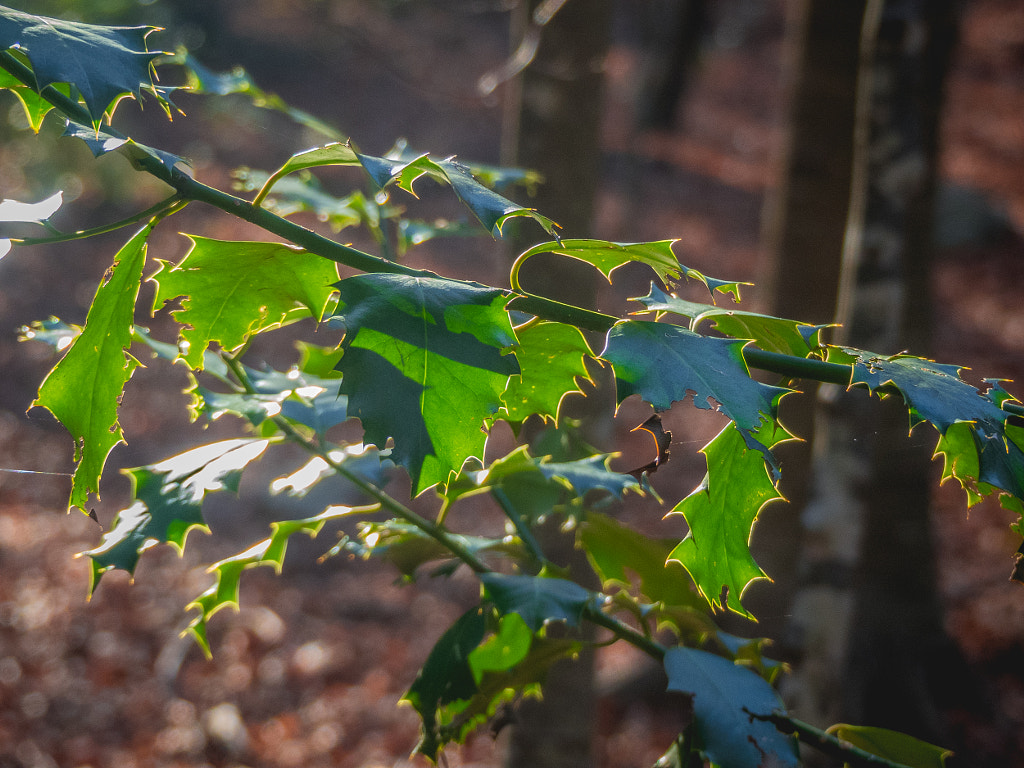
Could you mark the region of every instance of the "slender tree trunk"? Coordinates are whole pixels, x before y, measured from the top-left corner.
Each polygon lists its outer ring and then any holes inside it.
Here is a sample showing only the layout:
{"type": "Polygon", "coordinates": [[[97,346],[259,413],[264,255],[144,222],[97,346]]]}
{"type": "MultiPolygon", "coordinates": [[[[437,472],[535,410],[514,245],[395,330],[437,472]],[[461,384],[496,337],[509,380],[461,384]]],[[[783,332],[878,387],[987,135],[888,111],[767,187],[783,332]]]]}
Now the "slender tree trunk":
{"type": "MultiPolygon", "coordinates": [[[[765,203],[762,238],[770,267],[759,283],[765,287],[769,313],[819,323],[831,323],[836,307],[844,235],[852,178],[853,136],[860,32],[865,0],[799,0],[789,5],[783,72],[788,83],[787,136],[778,161],[779,182],[765,203]]],[[[755,613],[765,616],[762,629],[766,635],[783,639],[781,650],[786,652],[791,639],[800,648],[805,639],[785,637],[786,611],[796,589],[797,567],[803,535],[799,515],[807,499],[817,387],[811,381],[804,384],[805,397],[789,397],[782,402],[782,423],[807,441],[780,446],[779,455],[784,467],[782,491],[791,504],[770,510],[771,524],[754,528],[759,560],[776,581],[770,595],[760,594],[773,602],[763,608],[755,604],[755,613]]]]}
{"type": "MultiPolygon", "coordinates": [[[[878,6],[865,25],[865,49],[871,51],[861,90],[861,126],[857,153],[858,185],[853,192],[859,204],[851,209],[843,268],[843,285],[839,313],[848,340],[856,346],[891,353],[907,348],[918,354],[928,354],[931,324],[929,278],[940,108],[956,31],[954,0],[871,0],[878,6]]],[[[864,448],[871,481],[856,494],[864,512],[858,565],[854,575],[856,594],[844,685],[844,718],[895,728],[938,742],[949,737],[941,716],[940,680],[956,655],[944,631],[935,581],[929,510],[931,479],[929,434],[906,439],[908,423],[905,409],[894,407],[868,431],[864,421],[854,422],[854,436],[864,448]]]]}
{"type": "MultiPolygon", "coordinates": [[[[935,706],[939,665],[956,657],[944,635],[934,581],[929,519],[930,455],[925,445],[906,435],[909,423],[905,408],[868,400],[863,392],[848,393],[829,387],[823,391],[815,424],[810,498],[802,514],[804,537],[800,591],[793,605],[791,631],[804,653],[788,692],[799,715],[822,724],[845,720],[894,727],[934,741],[948,740],[935,706]]],[[[840,342],[890,355],[907,347],[919,355],[927,352],[929,317],[927,277],[937,148],[937,125],[942,88],[955,28],[952,2],[868,0],[861,35],[851,193],[846,220],[839,299],[840,342]]]]}
{"type": "MultiPolygon", "coordinates": [[[[539,44],[532,62],[508,88],[502,162],[541,171],[545,181],[530,204],[562,225],[564,235],[581,237],[591,230],[595,191],[600,171],[599,145],[603,67],[610,34],[611,0],[568,0],[538,31],[536,12],[555,8],[555,3],[529,0],[516,8],[513,26],[513,45],[517,45],[524,35],[540,32],[539,44]]],[[[575,661],[558,663],[551,669],[543,686],[544,700],[527,700],[519,706],[507,763],[518,768],[590,768],[591,764],[595,711],[592,651],[586,650],[575,661]]],[[[591,305],[596,293],[596,273],[592,268],[570,260],[537,256],[523,274],[524,286],[542,295],[585,306],[591,305]]],[[[574,578],[586,584],[595,581],[586,561],[574,548],[572,534],[562,533],[556,524],[541,532],[540,542],[549,558],[570,567],[574,578]]],[[[533,243],[521,236],[512,237],[518,251],[533,243]]]]}

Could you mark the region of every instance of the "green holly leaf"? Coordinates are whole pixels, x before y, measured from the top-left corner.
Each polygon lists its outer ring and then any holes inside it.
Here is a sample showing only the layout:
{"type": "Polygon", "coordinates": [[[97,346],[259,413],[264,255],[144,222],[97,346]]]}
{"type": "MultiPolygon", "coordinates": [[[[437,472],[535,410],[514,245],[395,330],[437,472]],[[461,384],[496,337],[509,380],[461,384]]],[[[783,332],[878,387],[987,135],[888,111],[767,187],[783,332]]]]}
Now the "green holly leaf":
{"type": "Polygon", "coordinates": [[[152,160],[159,164],[157,170],[166,176],[177,166],[189,166],[188,161],[177,155],[141,144],[131,139],[96,128],[85,126],[67,119],[63,136],[69,138],[75,138],[84,142],[96,158],[114,151],[125,156],[136,170],[145,167],[149,169],[153,168],[152,160]]]}
{"type": "Polygon", "coordinates": [[[112,269],[97,290],[82,333],[76,337],[63,357],[44,379],[33,405],[47,408],[64,426],[75,440],[75,468],[69,504],[84,510],[90,493],[99,493],[99,481],[107,457],[114,446],[124,441],[118,418],[118,407],[124,386],[139,363],[127,351],[131,343],[135,301],[139,291],[146,252],[146,242],[151,230],[146,226],[116,254],[112,269]]]}
{"type": "MultiPolygon", "coordinates": [[[[23,83],[5,70],[0,70],[0,89],[10,90],[18,100],[22,107],[27,121],[34,132],[38,133],[45,117],[54,107],[34,90],[23,83]]],[[[54,87],[66,96],[70,96],[70,87],[65,84],[58,84],[54,87]]]]}
{"type": "Polygon", "coordinates": [[[155,543],[170,543],[183,552],[188,533],[197,528],[208,531],[202,512],[202,505],[206,494],[226,489],[236,493],[242,470],[264,452],[269,443],[265,440],[232,439],[201,446],[152,465],[122,470],[131,479],[133,504],[119,513],[99,546],[84,553],[92,559],[92,592],[103,573],[115,567],[133,573],[141,553],[155,543]]]}
{"type": "Polygon", "coordinates": [[[478,688],[470,698],[455,700],[439,711],[437,721],[441,724],[434,738],[441,745],[450,741],[463,742],[471,730],[496,714],[499,706],[523,696],[539,695],[540,686],[552,664],[559,660],[577,654],[581,645],[577,642],[562,639],[556,640],[536,636],[516,613],[499,617],[497,630],[469,653],[469,664],[478,688]]]}
{"type": "Polygon", "coordinates": [[[828,347],[828,361],[852,365],[851,386],[864,386],[874,393],[896,387],[908,408],[911,429],[924,421],[930,422],[941,433],[936,452],[945,456],[943,479],[954,476],[967,491],[969,504],[974,504],[986,495],[1005,493],[1019,500],[1024,498],[1024,431],[1007,423],[1008,414],[1000,408],[1011,397],[997,382],[988,381],[990,388],[985,394],[959,377],[963,367],[936,363],[922,358],[906,355],[884,356],[862,350],[828,347]]]}
{"type": "MultiPolygon", "coordinates": [[[[387,458],[387,452],[380,452],[374,447],[355,444],[329,450],[327,456],[334,465],[342,464],[348,472],[376,485],[382,485],[386,481],[387,473],[394,466],[387,458]]],[[[296,471],[273,480],[269,487],[271,494],[275,495],[283,493],[296,498],[303,498],[311,488],[325,478],[338,476],[334,467],[320,456],[315,456],[296,471]]]]}
{"type": "Polygon", "coordinates": [[[333,292],[332,284],[337,278],[336,264],[297,248],[274,243],[225,241],[189,236],[193,246],[176,267],[160,260],[160,268],[151,278],[157,285],[154,300],[154,312],[167,301],[183,295],[182,308],[171,313],[177,321],[187,326],[180,334],[181,357],[194,369],[202,369],[205,349],[214,341],[227,351],[238,349],[253,335],[309,317],[321,319],[333,292]]]}
{"type": "Polygon", "coordinates": [[[194,418],[204,415],[213,421],[225,414],[233,414],[246,419],[254,426],[259,426],[268,419],[279,415],[310,428],[322,439],[330,428],[347,420],[347,398],[338,394],[338,379],[334,377],[327,379],[305,373],[296,368],[284,373],[270,369],[260,370],[244,367],[248,379],[255,391],[251,393],[215,392],[199,385],[193,377],[193,387],[188,390],[194,397],[190,406],[194,418]]]}
{"type": "Polygon", "coordinates": [[[617,324],[608,332],[606,346],[600,357],[611,363],[616,377],[618,402],[633,394],[638,394],[658,411],[668,410],[674,402],[684,400],[692,391],[694,406],[706,410],[713,409],[709,399],[717,402],[717,409],[734,421],[750,447],[761,446],[765,459],[775,466],[767,445],[759,444],[756,434],[775,422],[779,399],[791,390],[761,383],[750,377],[742,352],[747,341],[703,336],[674,325],[641,321],[624,321],[617,324]]]}
{"type": "Polygon", "coordinates": [[[0,7],[0,49],[16,48],[31,64],[38,90],[55,83],[66,83],[73,86],[84,102],[94,123],[98,125],[114,104],[125,95],[139,97],[143,88],[158,96],[162,103],[168,103],[153,84],[153,59],[161,53],[148,51],[146,39],[155,27],[117,27],[93,25],[33,15],[0,7]]]}
{"type": "MultiPolygon", "coordinates": [[[[359,159],[354,150],[346,143],[335,142],[324,146],[313,148],[293,155],[283,166],[265,178],[254,200],[254,204],[259,204],[268,197],[272,190],[277,190],[276,195],[294,196],[300,194],[309,195],[311,190],[316,190],[324,198],[328,197],[309,179],[304,179],[297,184],[287,188],[282,188],[281,182],[287,175],[317,167],[334,166],[359,165],[359,159]]],[[[257,182],[258,178],[249,171],[247,182],[257,182]]]]}
{"type": "Polygon", "coordinates": [[[567,395],[580,393],[579,381],[592,381],[584,360],[593,357],[593,353],[581,332],[575,327],[558,323],[541,321],[517,327],[516,332],[519,343],[516,354],[521,370],[519,377],[512,377],[502,398],[504,405],[502,416],[512,424],[520,424],[533,413],[557,420],[560,406],[567,395]]]}
{"type": "Polygon", "coordinates": [[[487,573],[480,576],[487,596],[502,614],[516,613],[520,615],[533,632],[537,632],[549,621],[563,621],[570,626],[577,626],[587,605],[595,597],[592,593],[574,582],[562,579],[533,576],[487,573]]]}
{"type": "Polygon", "coordinates": [[[590,512],[581,526],[580,535],[587,557],[606,589],[613,585],[629,589],[634,580],[629,573],[635,574],[640,595],[652,603],[662,603],[668,606],[680,606],[705,610],[705,602],[694,592],[690,579],[677,561],[669,560],[674,544],[648,537],[606,515],[590,512]]]}
{"type": "Polygon", "coordinates": [[[613,271],[626,264],[636,262],[649,266],[663,282],[680,279],[684,268],[679,263],[672,249],[675,240],[641,243],[619,243],[589,239],[565,239],[557,241],[539,244],[527,250],[519,256],[513,269],[514,277],[523,263],[533,256],[543,253],[552,253],[585,262],[595,267],[611,282],[613,271]]]}
{"type": "Polygon", "coordinates": [[[767,715],[786,708],[778,695],[765,680],[752,671],[708,652],[690,648],[676,647],[665,652],[664,666],[669,679],[668,690],[692,694],[695,725],[703,751],[713,764],[733,768],[761,768],[766,765],[797,768],[800,762],[796,739],[779,732],[772,723],[752,718],[751,715],[767,715]]]}
{"type": "Polygon", "coordinates": [[[494,235],[500,237],[505,222],[514,217],[530,217],[541,225],[548,234],[555,238],[556,224],[533,209],[522,206],[504,197],[475,179],[467,167],[452,160],[435,161],[425,155],[413,158],[378,157],[357,153],[360,162],[377,188],[383,190],[392,183],[414,195],[413,185],[416,180],[426,175],[443,184],[450,185],[461,202],[466,205],[485,228],[494,235]]]}
{"type": "Polygon", "coordinates": [[[712,608],[728,608],[749,618],[754,618],[741,606],[740,596],[753,580],[767,577],[751,556],[748,545],[752,526],[762,508],[772,500],[782,498],[769,476],[761,452],[748,448],[739,430],[730,424],[701,451],[707,458],[708,473],[701,485],[679,503],[670,514],[683,514],[691,531],[671,552],[670,559],[681,563],[712,608]],[[722,598],[723,587],[728,588],[724,604],[722,598]]]}
{"type": "Polygon", "coordinates": [[[953,755],[952,751],[920,740],[903,733],[875,727],[838,724],[828,727],[828,732],[843,741],[892,763],[911,768],[944,768],[947,758],[953,755]]]}
{"type": "Polygon", "coordinates": [[[726,281],[708,277],[694,269],[681,265],[672,250],[675,240],[640,243],[619,243],[590,239],[563,239],[553,242],[543,243],[529,249],[518,257],[512,269],[512,286],[518,285],[518,274],[525,261],[540,253],[552,253],[585,262],[595,267],[611,282],[613,272],[620,267],[633,262],[644,264],[651,268],[663,283],[679,280],[685,275],[702,283],[714,297],[715,292],[732,294],[738,301],[740,282],[726,281]]]}
{"type": "Polygon", "coordinates": [[[343,374],[340,391],[349,397],[349,415],[361,418],[367,441],[383,447],[389,437],[394,439],[393,458],[411,473],[415,494],[437,483],[446,484],[468,457],[481,457],[486,437],[483,428],[499,409],[509,376],[520,373],[515,357],[505,353],[517,342],[504,307],[508,297],[496,289],[439,278],[416,278],[398,275],[374,274],[353,277],[336,284],[341,295],[336,316],[343,318],[346,330],[339,368],[343,374]]]}
{"type": "Polygon", "coordinates": [[[434,761],[444,742],[440,735],[440,729],[451,716],[445,710],[450,703],[471,699],[479,690],[470,662],[470,655],[483,641],[486,628],[486,616],[478,605],[468,611],[438,640],[412,685],[402,700],[410,703],[420,715],[423,726],[421,739],[415,750],[434,761]]]}
{"type": "Polygon", "coordinates": [[[327,522],[338,520],[356,514],[375,511],[377,507],[352,507],[336,505],[313,517],[297,520],[288,520],[271,523],[271,536],[259,542],[242,552],[211,564],[207,570],[215,576],[214,584],[188,604],[186,610],[197,608],[199,612],[187,629],[200,646],[208,658],[211,654],[207,636],[207,626],[211,617],[225,607],[231,607],[237,610],[239,606],[240,579],[243,572],[255,567],[268,566],[281,573],[290,537],[301,532],[315,539],[327,522]]]}
{"type": "Polygon", "coordinates": [[[612,456],[605,454],[568,462],[553,462],[542,460],[537,464],[538,470],[549,479],[560,479],[569,483],[579,497],[583,497],[593,490],[602,490],[622,498],[627,491],[643,492],[640,483],[631,475],[613,471],[608,466],[612,456]]]}
{"type": "Polygon", "coordinates": [[[826,325],[813,325],[751,312],[727,309],[711,305],[688,301],[666,293],[652,283],[648,296],[632,299],[643,304],[648,310],[661,313],[668,312],[691,318],[690,330],[696,332],[701,322],[710,321],[718,332],[730,338],[753,340],[764,350],[806,358],[820,348],[819,335],[826,325]]]}
{"type": "Polygon", "coordinates": [[[339,347],[328,347],[320,346],[301,341],[296,341],[295,345],[300,354],[298,368],[302,373],[310,375],[320,379],[340,379],[340,373],[336,369],[344,351],[339,347]]]}
{"type": "Polygon", "coordinates": [[[513,523],[524,522],[528,527],[565,504],[570,507],[561,511],[572,514],[572,507],[581,505],[590,492],[595,491],[622,497],[629,491],[643,493],[641,486],[632,476],[612,471],[607,467],[611,456],[601,455],[571,462],[549,462],[546,457],[531,457],[526,446],[521,446],[504,457],[494,461],[484,470],[465,471],[456,479],[451,482],[443,494],[444,504],[442,515],[446,514],[448,507],[460,498],[486,489],[501,498],[504,511],[519,516],[513,523]]]}

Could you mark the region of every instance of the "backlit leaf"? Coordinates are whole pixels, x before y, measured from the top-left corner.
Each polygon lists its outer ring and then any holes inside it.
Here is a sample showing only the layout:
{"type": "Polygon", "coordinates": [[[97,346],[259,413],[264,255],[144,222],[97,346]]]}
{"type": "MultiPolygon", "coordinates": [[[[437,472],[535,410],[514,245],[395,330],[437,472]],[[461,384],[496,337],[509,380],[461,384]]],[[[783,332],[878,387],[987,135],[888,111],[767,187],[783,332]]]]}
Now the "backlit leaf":
{"type": "Polygon", "coordinates": [[[575,327],[558,323],[540,321],[527,324],[516,329],[519,346],[516,352],[521,371],[519,377],[512,377],[502,398],[504,405],[502,416],[512,424],[519,424],[534,413],[549,418],[557,418],[561,403],[567,395],[580,392],[579,382],[592,380],[584,361],[594,355],[581,332],[575,327]]]}
{"type": "Polygon", "coordinates": [[[334,291],[332,284],[337,278],[336,264],[300,249],[275,243],[223,241],[191,236],[192,247],[176,267],[161,261],[159,270],[151,278],[157,285],[154,301],[154,312],[166,301],[183,295],[182,308],[171,312],[175,319],[187,327],[181,331],[181,356],[194,370],[203,367],[203,354],[213,341],[226,350],[236,350],[253,335],[306,317],[321,318],[334,291]]]}
{"type": "Polygon", "coordinates": [[[134,236],[117,254],[111,271],[98,288],[81,334],[71,343],[65,355],[46,377],[33,404],[50,410],[74,438],[76,467],[69,504],[85,509],[90,492],[98,494],[100,477],[107,457],[114,446],[123,441],[123,435],[118,419],[118,407],[123,389],[138,363],[127,351],[131,344],[134,309],[146,256],[146,242],[151,230],[147,227],[134,236]]]}
{"type": "Polygon", "coordinates": [[[693,590],[691,581],[677,561],[668,560],[674,545],[644,535],[606,515],[590,511],[582,524],[580,534],[587,556],[606,588],[613,584],[629,589],[632,582],[631,574],[636,574],[640,594],[650,602],[659,602],[669,605],[704,609],[705,603],[693,590]]]}
{"type": "Polygon", "coordinates": [[[761,452],[748,448],[740,432],[731,423],[702,450],[707,459],[708,473],[701,485],[679,503],[670,514],[683,514],[691,531],[671,552],[670,559],[679,561],[690,574],[701,593],[712,607],[726,607],[752,619],[739,600],[748,583],[767,576],[752,558],[748,545],[753,524],[764,505],[781,497],[769,476],[761,452]],[[724,604],[721,596],[724,587],[728,588],[724,604]]]}
{"type": "Polygon", "coordinates": [[[738,300],[740,283],[707,277],[698,271],[684,266],[679,263],[672,249],[675,240],[640,243],[619,243],[590,239],[563,239],[555,242],[543,243],[529,249],[519,256],[513,268],[512,281],[516,284],[518,272],[527,259],[542,253],[552,253],[585,262],[595,267],[611,282],[613,271],[629,263],[641,263],[651,268],[663,283],[679,280],[684,276],[700,281],[714,297],[715,292],[730,293],[738,300]]]}
{"type": "Polygon", "coordinates": [[[752,671],[708,652],[690,648],[674,647],[665,652],[664,666],[669,679],[668,690],[692,694],[695,725],[703,751],[713,764],[729,768],[760,768],[771,766],[796,768],[800,763],[796,740],[791,736],[784,735],[768,722],[751,718],[751,714],[766,715],[786,708],[778,695],[765,680],[752,671]]]}
{"type": "Polygon", "coordinates": [[[327,145],[306,150],[293,155],[281,168],[271,174],[264,182],[256,197],[257,202],[262,201],[284,177],[298,171],[316,167],[342,165],[360,165],[359,158],[356,153],[347,143],[334,142],[327,145]]]}
{"type": "Polygon", "coordinates": [[[920,740],[903,733],[874,727],[837,724],[828,728],[828,732],[845,742],[888,761],[910,768],[944,768],[947,758],[953,755],[952,751],[920,740]]]}
{"type": "Polygon", "coordinates": [[[345,323],[344,353],[338,366],[343,374],[340,391],[349,397],[349,415],[361,418],[367,441],[381,447],[394,438],[393,458],[410,472],[416,494],[435,483],[447,483],[451,473],[458,471],[467,457],[481,457],[486,437],[483,427],[496,414],[509,377],[520,372],[514,356],[505,353],[516,342],[504,305],[508,299],[500,290],[439,278],[415,278],[398,275],[375,274],[352,277],[337,284],[341,296],[337,313],[345,323]]]}
{"type": "MultiPolygon", "coordinates": [[[[41,128],[43,120],[48,113],[53,109],[53,105],[44,99],[34,90],[23,83],[5,70],[0,70],[0,88],[8,89],[15,95],[22,107],[27,121],[34,132],[38,133],[41,128]]],[[[68,97],[71,93],[68,85],[58,84],[54,87],[68,97]]]]}
{"type": "Polygon", "coordinates": [[[289,539],[293,535],[300,532],[315,538],[327,522],[341,519],[352,515],[375,511],[376,507],[351,507],[339,505],[330,507],[318,515],[306,519],[280,521],[271,523],[271,536],[255,544],[244,551],[211,564],[207,570],[215,576],[214,584],[191,602],[186,609],[198,609],[199,613],[192,621],[187,630],[199,644],[206,655],[210,657],[210,649],[207,637],[207,624],[211,617],[225,607],[231,607],[237,610],[239,605],[240,578],[243,572],[252,568],[266,566],[272,567],[279,575],[283,565],[289,539]]]}
{"type": "Polygon", "coordinates": [[[59,191],[53,195],[37,203],[25,203],[9,199],[0,200],[0,222],[4,223],[25,222],[39,223],[47,220],[56,213],[62,203],[62,192],[59,191]]]}

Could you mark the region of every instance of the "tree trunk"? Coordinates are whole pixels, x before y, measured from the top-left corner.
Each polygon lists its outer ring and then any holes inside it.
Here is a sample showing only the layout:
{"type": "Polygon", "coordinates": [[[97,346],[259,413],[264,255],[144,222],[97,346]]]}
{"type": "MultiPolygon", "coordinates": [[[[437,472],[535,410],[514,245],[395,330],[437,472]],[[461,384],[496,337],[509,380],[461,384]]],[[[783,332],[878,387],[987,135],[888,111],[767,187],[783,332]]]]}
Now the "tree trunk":
{"type": "MultiPolygon", "coordinates": [[[[566,237],[584,237],[591,230],[594,199],[600,168],[599,146],[603,66],[610,36],[611,8],[610,0],[570,0],[540,27],[533,13],[539,8],[553,8],[552,2],[527,1],[516,7],[512,37],[515,45],[527,34],[540,34],[536,55],[518,79],[508,85],[502,163],[538,170],[545,179],[531,205],[560,224],[566,237]]],[[[590,768],[595,714],[592,650],[585,650],[576,660],[557,663],[549,672],[543,687],[544,699],[524,701],[517,710],[517,723],[513,726],[508,765],[527,768],[590,768]]],[[[596,291],[596,272],[590,267],[569,259],[540,256],[533,258],[523,277],[524,287],[544,296],[591,307],[596,291]]],[[[559,531],[557,524],[539,533],[541,545],[550,559],[570,566],[573,579],[588,585],[595,579],[585,559],[574,549],[572,535],[559,531]]],[[[511,239],[518,252],[533,243],[517,233],[511,239]]]]}
{"type": "MultiPolygon", "coordinates": [[[[948,740],[936,707],[936,684],[942,665],[956,655],[944,634],[934,581],[929,519],[930,453],[915,437],[908,440],[906,407],[869,401],[863,391],[848,393],[824,387],[815,424],[810,498],[801,516],[804,532],[799,591],[792,609],[791,635],[803,652],[787,691],[797,714],[822,725],[841,720],[893,727],[939,743],[948,740]]],[[[846,215],[838,316],[843,325],[838,341],[888,355],[906,348],[926,355],[929,323],[928,279],[939,106],[955,28],[952,2],[904,2],[868,0],[862,25],[850,201],[846,215]]]]}
{"type": "MultiPolygon", "coordinates": [[[[833,320],[837,299],[841,259],[852,178],[853,138],[860,30],[865,0],[836,3],[822,0],[801,0],[790,4],[784,56],[784,76],[788,83],[788,133],[778,161],[779,182],[765,204],[762,237],[770,268],[758,282],[765,287],[769,314],[826,324],[833,320]]],[[[781,490],[791,504],[768,510],[771,524],[754,528],[759,561],[776,582],[774,588],[751,594],[753,611],[765,617],[761,629],[767,636],[783,638],[781,650],[786,653],[785,617],[795,589],[802,537],[799,514],[805,504],[810,483],[811,450],[817,388],[813,382],[805,382],[806,396],[786,398],[782,404],[782,422],[806,442],[785,444],[777,450],[784,469],[781,490]],[[771,605],[761,606],[757,600],[771,600],[771,605]]]]}

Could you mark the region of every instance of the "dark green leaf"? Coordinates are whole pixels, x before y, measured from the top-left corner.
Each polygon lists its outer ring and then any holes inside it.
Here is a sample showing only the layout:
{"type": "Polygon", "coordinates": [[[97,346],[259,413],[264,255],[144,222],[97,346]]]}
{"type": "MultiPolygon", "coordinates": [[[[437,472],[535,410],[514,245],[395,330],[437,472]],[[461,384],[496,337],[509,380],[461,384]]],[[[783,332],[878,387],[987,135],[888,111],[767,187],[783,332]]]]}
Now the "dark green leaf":
{"type": "Polygon", "coordinates": [[[508,298],[499,290],[438,278],[415,278],[397,275],[376,274],[353,277],[338,283],[341,296],[337,312],[347,326],[339,368],[343,373],[341,392],[349,396],[349,415],[361,418],[367,441],[382,447],[390,437],[395,441],[393,458],[410,472],[416,493],[438,483],[446,483],[468,457],[481,456],[486,436],[482,427],[494,416],[510,376],[520,372],[514,356],[505,353],[516,341],[504,306],[508,298]]]}
{"type": "Polygon", "coordinates": [[[96,158],[116,150],[123,155],[138,169],[143,161],[156,160],[167,174],[177,166],[188,166],[188,161],[179,156],[141,144],[131,139],[111,134],[101,129],[85,126],[67,119],[63,137],[82,139],[96,158]]]}
{"type": "MultiPolygon", "coordinates": [[[[631,394],[638,394],[658,411],[667,410],[675,402],[683,400],[692,392],[694,406],[706,410],[712,408],[711,399],[717,403],[717,408],[735,422],[749,445],[757,446],[757,432],[774,423],[779,399],[791,390],[761,383],[751,378],[742,354],[746,341],[701,336],[678,326],[640,321],[624,321],[615,325],[608,333],[605,349],[601,356],[612,364],[615,375],[619,403],[631,394]]],[[[771,454],[761,442],[765,459],[773,463],[771,454]]]]}
{"type": "Polygon", "coordinates": [[[226,489],[235,493],[242,470],[265,451],[269,441],[233,439],[198,447],[154,465],[123,470],[132,482],[133,505],[120,513],[98,547],[85,553],[93,560],[93,590],[104,572],[115,567],[133,573],[141,553],[154,543],[170,543],[183,550],[187,535],[193,528],[207,529],[202,513],[202,504],[206,494],[226,489]]]}
{"type": "Polygon", "coordinates": [[[753,523],[766,503],[781,497],[769,476],[760,452],[747,447],[741,434],[731,423],[701,451],[707,457],[708,473],[701,485],[671,511],[682,514],[690,527],[690,533],[672,552],[670,557],[681,562],[693,579],[701,593],[712,607],[723,607],[721,596],[723,586],[728,588],[725,605],[737,613],[750,617],[739,601],[749,582],[766,576],[751,556],[748,544],[753,523]]]}
{"type": "Polygon", "coordinates": [[[74,474],[69,505],[85,509],[89,494],[98,493],[100,476],[107,457],[114,446],[124,440],[117,415],[122,390],[139,362],[126,352],[131,345],[134,307],[140,286],[150,228],[146,227],[134,236],[117,254],[110,274],[98,288],[82,332],[70,345],[67,352],[43,381],[33,406],[46,407],[65,427],[76,441],[75,459],[78,463],[74,474]]]}
{"type": "Polygon", "coordinates": [[[177,321],[188,327],[181,332],[182,358],[194,369],[202,368],[205,351],[214,340],[225,350],[235,350],[253,335],[306,317],[321,318],[333,291],[332,284],[337,278],[336,264],[297,248],[274,243],[221,241],[191,235],[192,247],[179,264],[173,267],[161,261],[160,268],[151,278],[157,285],[154,300],[154,311],[167,301],[183,295],[182,308],[171,313],[177,321]]]}
{"type": "Polygon", "coordinates": [[[593,597],[592,593],[575,583],[564,579],[490,573],[479,576],[488,596],[502,614],[515,613],[521,616],[532,631],[537,632],[549,621],[564,621],[570,626],[577,626],[584,610],[593,597]]]}
{"type": "Polygon", "coordinates": [[[554,223],[534,210],[520,205],[500,195],[475,179],[467,167],[452,160],[435,161],[424,155],[410,160],[387,157],[377,157],[358,153],[359,160],[375,185],[382,190],[393,183],[412,194],[414,182],[426,174],[436,181],[450,185],[458,197],[470,210],[487,230],[496,236],[500,236],[504,223],[511,218],[523,216],[531,218],[538,222],[552,237],[556,237],[554,223]]]}
{"type": "Polygon", "coordinates": [[[941,435],[936,451],[945,455],[944,478],[955,477],[967,491],[970,505],[991,493],[1005,492],[1017,499],[1024,499],[1024,440],[1014,438],[1014,427],[1005,423],[1009,415],[999,406],[1012,397],[995,382],[988,382],[992,387],[984,394],[960,378],[961,366],[939,364],[922,358],[905,355],[883,356],[860,350],[829,347],[829,361],[853,365],[851,386],[863,386],[875,393],[880,387],[895,386],[909,409],[911,429],[923,421],[931,422],[941,435]]]}
{"type": "Polygon", "coordinates": [[[571,462],[552,462],[542,461],[537,464],[539,471],[550,479],[562,479],[568,482],[575,490],[578,496],[582,497],[592,490],[603,490],[621,498],[628,491],[642,493],[641,484],[629,474],[615,472],[608,468],[608,464],[612,457],[608,455],[599,455],[571,462]]]}
{"type": "Polygon", "coordinates": [[[818,339],[821,330],[828,326],[813,325],[755,313],[722,308],[717,306],[691,302],[666,293],[652,283],[648,296],[634,299],[644,304],[648,310],[658,312],[669,312],[691,318],[690,330],[696,331],[702,322],[710,321],[719,332],[732,338],[753,340],[764,350],[802,357],[807,357],[820,347],[818,339]]]}
{"type": "Polygon", "coordinates": [[[470,655],[482,642],[486,627],[486,617],[480,607],[474,607],[468,611],[438,640],[413,684],[403,698],[420,714],[423,724],[423,734],[416,750],[435,761],[438,751],[443,744],[439,737],[439,727],[445,723],[439,721],[438,716],[445,705],[460,700],[469,700],[479,690],[470,662],[470,655]]]}
{"type": "Polygon", "coordinates": [[[505,513],[514,512],[528,527],[556,510],[573,514],[574,509],[558,509],[564,505],[580,505],[591,491],[600,491],[621,497],[628,491],[642,493],[640,485],[632,476],[615,472],[607,468],[608,456],[595,456],[571,462],[549,462],[544,458],[531,457],[525,445],[495,461],[484,470],[463,472],[443,494],[446,507],[461,497],[486,489],[503,495],[503,501],[513,508],[505,513]]]}
{"type": "Polygon", "coordinates": [[[695,723],[705,753],[712,763],[728,768],[761,768],[765,766],[799,766],[800,762],[795,739],[779,732],[771,723],[751,718],[750,714],[767,715],[784,708],[783,702],[767,682],[752,671],[704,651],[676,646],[666,652],[664,664],[669,680],[667,689],[692,694],[695,723]]]}
{"type": "Polygon", "coordinates": [[[38,90],[54,83],[67,83],[73,85],[82,98],[95,124],[99,124],[110,107],[124,95],[140,96],[143,88],[157,95],[152,79],[152,61],[160,53],[147,50],[146,39],[154,27],[116,27],[92,25],[33,15],[0,7],[0,48],[7,49],[14,47],[25,54],[31,63],[38,90]]]}

